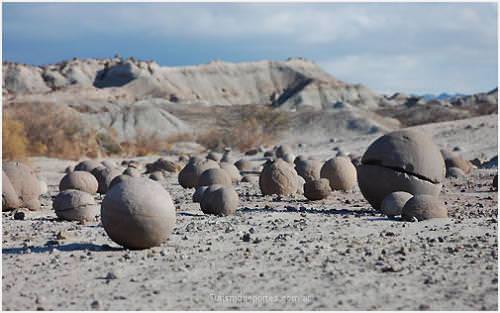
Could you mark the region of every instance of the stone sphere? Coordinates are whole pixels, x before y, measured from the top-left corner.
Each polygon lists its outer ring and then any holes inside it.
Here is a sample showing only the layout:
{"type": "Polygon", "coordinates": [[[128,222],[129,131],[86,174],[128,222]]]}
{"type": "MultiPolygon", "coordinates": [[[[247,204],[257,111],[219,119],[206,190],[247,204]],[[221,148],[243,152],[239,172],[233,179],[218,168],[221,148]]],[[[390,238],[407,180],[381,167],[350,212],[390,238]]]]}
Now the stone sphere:
{"type": "Polygon", "coordinates": [[[141,175],[141,174],[137,168],[128,166],[123,172],[123,174],[132,177],[140,177],[141,175]]]}
{"type": "Polygon", "coordinates": [[[320,200],[324,199],[328,197],[332,190],[331,189],[329,180],[325,178],[320,178],[322,179],[308,181],[304,185],[304,196],[309,200],[320,200]]]}
{"type": "Polygon", "coordinates": [[[223,156],[219,153],[215,153],[217,152],[210,151],[207,155],[206,158],[210,160],[217,161],[215,162],[220,162],[220,161],[222,157],[223,156]]]}
{"type": "Polygon", "coordinates": [[[218,163],[212,160],[193,158],[191,158],[184,168],[179,172],[178,179],[179,184],[184,188],[193,188],[198,186],[198,181],[202,173],[208,169],[219,168],[218,163]]]}
{"type": "Polygon", "coordinates": [[[115,168],[101,167],[96,167],[91,173],[96,179],[98,183],[98,188],[97,192],[101,194],[105,194],[108,190],[110,188],[110,184],[113,179],[118,176],[121,175],[121,171],[115,168]]]}
{"type": "Polygon", "coordinates": [[[222,216],[230,215],[234,214],[239,204],[239,197],[233,187],[225,186],[216,185],[212,188],[208,187],[203,194],[200,204],[201,210],[206,214],[212,214],[222,216]]]}
{"type": "Polygon", "coordinates": [[[440,151],[445,162],[446,167],[457,167],[461,169],[464,173],[469,174],[470,172],[473,168],[473,163],[463,158],[459,153],[445,149],[441,149],[440,151]]]}
{"type": "Polygon", "coordinates": [[[358,168],[358,183],[361,191],[366,200],[378,211],[383,200],[389,194],[396,191],[403,191],[413,194],[427,194],[437,196],[441,190],[445,175],[445,165],[440,151],[429,136],[424,133],[413,130],[401,130],[392,132],[380,137],[369,146],[362,158],[362,163],[358,168]]]}
{"type": "Polygon", "coordinates": [[[3,171],[10,181],[12,187],[21,201],[21,207],[25,207],[32,211],[40,209],[40,205],[39,198],[41,194],[40,184],[33,170],[20,162],[15,161],[3,162],[3,171]]]}
{"type": "Polygon", "coordinates": [[[165,177],[163,173],[163,172],[160,171],[156,171],[152,173],[149,176],[149,178],[155,181],[161,181],[165,179],[165,177]]]}
{"type": "Polygon", "coordinates": [[[9,177],[4,173],[6,172],[2,172],[2,209],[3,211],[15,209],[21,207],[22,203],[21,199],[20,199],[11,183],[9,177]]]}
{"type": "Polygon", "coordinates": [[[307,182],[317,180],[321,178],[320,173],[322,165],[320,161],[318,160],[314,160],[296,159],[294,163],[295,163],[295,169],[298,174],[299,175],[307,182]]]}
{"type": "Polygon", "coordinates": [[[113,186],[129,179],[134,178],[131,176],[122,174],[120,175],[119,175],[114,178],[113,178],[108,187],[108,190],[110,190],[113,186]]]}
{"type": "Polygon", "coordinates": [[[76,165],[74,169],[74,171],[83,171],[90,172],[97,167],[102,166],[104,166],[97,161],[93,160],[84,160],[76,165]]]}
{"type": "Polygon", "coordinates": [[[294,153],[292,148],[288,145],[277,145],[275,151],[275,156],[278,158],[282,158],[282,159],[287,155],[293,155],[294,153]]]}
{"type": "Polygon", "coordinates": [[[446,177],[449,178],[456,178],[465,177],[466,175],[460,168],[456,167],[450,167],[446,169],[446,177]]]}
{"type": "Polygon", "coordinates": [[[64,172],[67,174],[74,171],[76,169],[74,169],[75,167],[71,165],[66,167],[64,172]]]}
{"type": "Polygon", "coordinates": [[[334,190],[338,190],[347,191],[352,189],[356,185],[357,177],[356,172],[357,174],[356,168],[348,157],[336,157],[329,160],[324,163],[320,170],[320,177],[328,179],[330,183],[330,187],[334,190]]]}
{"type": "Polygon", "coordinates": [[[245,171],[253,171],[254,169],[254,164],[248,160],[244,159],[240,159],[234,164],[240,172],[245,171]]]}
{"type": "Polygon", "coordinates": [[[237,183],[241,180],[241,176],[239,171],[237,167],[231,163],[225,162],[221,162],[219,165],[221,169],[223,169],[228,174],[231,179],[232,183],[237,183]]]}
{"type": "Polygon", "coordinates": [[[200,203],[204,193],[209,187],[210,186],[198,186],[192,196],[192,198],[193,202],[198,203],[200,203]]]}
{"type": "Polygon", "coordinates": [[[169,193],[158,183],[149,179],[140,177],[138,178],[130,178],[112,187],[106,195],[102,203],[101,210],[101,218],[103,227],[110,238],[119,245],[132,249],[144,249],[160,245],[168,239],[175,225],[176,217],[175,207],[169,193]]]}
{"type": "Polygon", "coordinates": [[[406,221],[413,221],[415,217],[419,221],[435,218],[444,218],[448,217],[448,213],[447,209],[442,201],[438,197],[430,195],[423,194],[419,194],[409,199],[405,205],[402,210],[402,219],[406,221]]]}
{"type": "Polygon", "coordinates": [[[83,191],[92,194],[96,194],[99,186],[97,179],[90,173],[85,171],[75,171],[65,175],[60,182],[59,186],[59,190],[62,191],[69,189],[74,189],[83,191]]]}
{"type": "Polygon", "coordinates": [[[198,182],[198,186],[208,186],[216,184],[227,186],[231,186],[232,182],[231,178],[228,173],[224,170],[220,168],[212,168],[204,171],[200,176],[198,182]]]}
{"type": "Polygon", "coordinates": [[[288,163],[280,159],[275,160],[277,161],[266,163],[259,177],[259,186],[263,195],[270,195],[274,194],[281,195],[286,195],[295,194],[298,189],[298,183],[297,174],[293,167],[288,163]]]}
{"type": "Polygon", "coordinates": [[[381,210],[386,216],[392,217],[401,215],[402,210],[404,206],[409,199],[413,197],[413,195],[409,193],[402,191],[396,191],[398,192],[393,192],[386,196],[382,202],[381,206],[381,210]]]}
{"type": "Polygon", "coordinates": [[[56,196],[53,202],[53,207],[57,216],[62,219],[70,221],[94,221],[99,214],[99,208],[93,197],[88,193],[79,190],[69,189],[61,192],[56,196]]]}

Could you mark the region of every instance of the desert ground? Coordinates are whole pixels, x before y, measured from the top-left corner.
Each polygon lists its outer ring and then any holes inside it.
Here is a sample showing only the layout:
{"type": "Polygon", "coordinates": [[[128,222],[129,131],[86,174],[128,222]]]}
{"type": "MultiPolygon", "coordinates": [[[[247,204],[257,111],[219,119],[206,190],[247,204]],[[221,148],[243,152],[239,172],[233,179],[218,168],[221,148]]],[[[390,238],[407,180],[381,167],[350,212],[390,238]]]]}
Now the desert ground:
{"type": "MultiPolygon", "coordinates": [[[[498,168],[476,168],[466,177],[447,179],[440,196],[448,208],[449,218],[412,223],[391,219],[372,209],[357,187],[351,192],[334,192],[325,200],[309,201],[300,194],[290,197],[262,196],[257,183],[239,183],[236,188],[241,201],[235,215],[224,217],[204,215],[191,198],[194,189],[182,189],[177,180],[177,175],[171,174],[162,183],[174,200],[177,212],[176,226],[169,240],[160,247],[138,251],[123,249],[109,239],[99,222],[83,223],[59,221],[54,213],[51,200],[58,192],[58,185],[66,167],[77,162],[52,158],[37,157],[29,160],[38,175],[48,183],[48,193],[42,196],[42,211],[28,212],[23,220],[15,219],[13,212],[2,212],[2,306],[4,310],[186,310],[262,309],[307,310],[498,310],[498,212],[497,192],[493,191],[492,182],[498,168]]],[[[461,120],[423,125],[415,127],[432,134],[440,148],[457,149],[468,161],[477,158],[488,160],[498,154],[498,115],[493,114],[461,120]]],[[[338,150],[360,156],[381,133],[344,137],[328,132],[311,140],[298,136],[290,136],[282,140],[291,144],[297,155],[315,156],[324,161],[335,156],[338,150]]],[[[134,158],[142,164],[156,160],[159,156],[134,158]]],[[[246,157],[263,163],[263,154],[246,157]]],[[[178,154],[168,154],[161,157],[177,161],[178,154]]],[[[235,162],[244,155],[235,150],[232,156],[235,162]]],[[[100,202],[104,196],[99,195],[95,197],[100,202]]],[[[119,164],[124,159],[113,159],[119,164]]]]}

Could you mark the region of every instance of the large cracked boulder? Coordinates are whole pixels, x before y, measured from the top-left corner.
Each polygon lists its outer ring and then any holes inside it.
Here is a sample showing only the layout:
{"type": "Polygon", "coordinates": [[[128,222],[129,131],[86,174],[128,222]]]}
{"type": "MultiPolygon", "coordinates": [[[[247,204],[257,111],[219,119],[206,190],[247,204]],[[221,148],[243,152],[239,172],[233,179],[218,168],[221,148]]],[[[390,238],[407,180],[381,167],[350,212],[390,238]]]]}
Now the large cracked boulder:
{"type": "Polygon", "coordinates": [[[170,195],[158,182],[143,177],[135,178],[132,177],[112,187],[106,195],[102,203],[101,210],[101,218],[103,227],[110,238],[115,242],[122,246],[132,249],[144,249],[160,245],[168,239],[175,225],[176,218],[175,207],[170,195]]]}
{"type": "Polygon", "coordinates": [[[3,171],[7,177],[8,177],[12,187],[21,201],[19,206],[25,207],[32,211],[41,209],[39,199],[41,192],[40,184],[33,170],[23,163],[15,161],[3,162],[3,171]]]}
{"type": "Polygon", "coordinates": [[[436,196],[440,193],[445,176],[445,166],[443,158],[439,149],[429,136],[424,133],[413,130],[398,130],[380,137],[369,146],[362,158],[362,163],[358,168],[358,183],[363,196],[376,210],[380,210],[380,206],[384,198],[389,194],[396,191],[404,191],[414,195],[427,194],[436,196]]]}

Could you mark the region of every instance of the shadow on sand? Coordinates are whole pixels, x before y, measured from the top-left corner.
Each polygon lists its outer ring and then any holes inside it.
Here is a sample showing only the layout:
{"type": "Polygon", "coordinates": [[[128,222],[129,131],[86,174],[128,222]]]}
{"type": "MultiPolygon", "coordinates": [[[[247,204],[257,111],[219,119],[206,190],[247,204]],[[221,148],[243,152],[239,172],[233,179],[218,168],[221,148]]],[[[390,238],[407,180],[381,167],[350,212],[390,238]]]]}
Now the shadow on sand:
{"type": "Polygon", "coordinates": [[[376,216],[377,212],[373,210],[362,209],[358,210],[340,209],[333,209],[335,208],[327,209],[321,209],[301,207],[298,208],[290,206],[285,206],[284,210],[267,207],[263,208],[253,208],[245,207],[238,210],[241,212],[259,212],[282,213],[300,213],[313,214],[336,215],[363,215],[376,216]]]}
{"type": "Polygon", "coordinates": [[[25,247],[3,248],[2,251],[3,254],[22,254],[27,253],[29,248],[30,253],[47,253],[55,249],[63,252],[84,251],[104,252],[107,251],[120,251],[124,250],[123,248],[113,247],[106,245],[99,245],[88,243],[69,243],[71,244],[58,245],[54,245],[39,247],[25,247]]]}

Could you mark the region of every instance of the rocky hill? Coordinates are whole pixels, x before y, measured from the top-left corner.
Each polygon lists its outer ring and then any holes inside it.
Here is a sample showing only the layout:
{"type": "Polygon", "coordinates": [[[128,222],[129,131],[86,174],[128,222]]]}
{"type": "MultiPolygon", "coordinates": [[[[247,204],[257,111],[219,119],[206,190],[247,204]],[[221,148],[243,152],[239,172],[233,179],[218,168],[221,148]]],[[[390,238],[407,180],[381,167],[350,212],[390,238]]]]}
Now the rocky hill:
{"type": "Polygon", "coordinates": [[[9,62],[3,62],[3,109],[13,109],[19,104],[35,104],[40,103],[56,105],[79,115],[90,127],[99,131],[114,130],[119,140],[128,140],[140,133],[144,135],[169,136],[177,133],[198,132],[210,127],[211,123],[219,118],[220,111],[208,109],[218,107],[236,107],[246,105],[262,105],[296,113],[293,117],[293,129],[289,132],[308,137],[314,128],[315,134],[326,132],[333,136],[386,131],[404,125],[413,125],[494,113],[497,109],[498,98],[496,89],[488,93],[456,97],[444,100],[430,99],[398,93],[391,96],[380,95],[359,84],[350,84],[337,79],[324,71],[316,63],[300,58],[294,58],[283,61],[266,61],[235,63],[215,61],[201,65],[181,67],[163,67],[152,61],[140,61],[133,58],[123,59],[117,57],[108,59],[77,59],[44,66],[34,66],[9,62]],[[194,112],[203,107],[208,108],[197,116],[194,112]]]}
{"type": "Polygon", "coordinates": [[[66,89],[72,86],[101,89],[113,88],[112,94],[121,96],[133,94],[137,99],[152,98],[161,98],[180,103],[199,103],[211,105],[271,104],[276,107],[283,107],[291,109],[309,106],[320,109],[332,106],[339,102],[347,103],[351,105],[373,108],[391,103],[364,86],[348,84],[337,79],[325,72],[315,63],[302,59],[290,59],[284,62],[274,61],[265,61],[241,63],[232,63],[216,61],[202,65],[182,67],[162,67],[152,61],[138,61],[132,58],[125,60],[115,59],[76,59],[55,64],[38,67],[13,63],[4,63],[3,74],[3,90],[12,94],[44,94],[66,89]]]}

